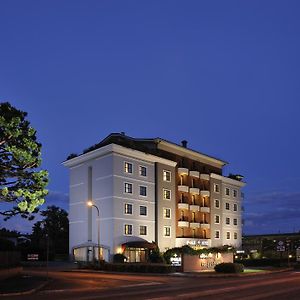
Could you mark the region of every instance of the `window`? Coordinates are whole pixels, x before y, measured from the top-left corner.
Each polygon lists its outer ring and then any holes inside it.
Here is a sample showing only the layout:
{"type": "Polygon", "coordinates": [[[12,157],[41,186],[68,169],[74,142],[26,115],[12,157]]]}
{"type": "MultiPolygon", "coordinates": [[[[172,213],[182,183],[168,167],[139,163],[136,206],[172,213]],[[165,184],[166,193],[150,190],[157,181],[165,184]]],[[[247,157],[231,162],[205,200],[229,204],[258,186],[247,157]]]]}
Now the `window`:
{"type": "Polygon", "coordinates": [[[143,196],[147,196],[147,187],[145,186],[140,186],[140,195],[143,196]]]}
{"type": "Polygon", "coordinates": [[[127,173],[132,173],[132,168],[133,170],[132,165],[132,163],[125,162],[124,165],[124,172],[127,173]]]}
{"type": "Polygon", "coordinates": [[[172,199],[171,198],[171,190],[165,189],[163,189],[163,199],[168,200],[172,199]]]}
{"type": "Polygon", "coordinates": [[[237,190],[234,189],[233,192],[233,197],[237,197],[237,190]]]}
{"type": "Polygon", "coordinates": [[[144,166],[139,166],[139,175],[142,176],[146,177],[147,175],[147,168],[144,166]]]}
{"type": "Polygon", "coordinates": [[[226,210],[230,210],[230,205],[231,204],[227,203],[225,205],[226,210]]]}
{"type": "Polygon", "coordinates": [[[215,232],[215,238],[218,239],[220,238],[220,232],[221,231],[217,230],[215,232]]]}
{"type": "Polygon", "coordinates": [[[229,188],[225,188],[225,195],[228,196],[230,195],[230,189],[229,188]]]}
{"type": "Polygon", "coordinates": [[[226,217],[226,224],[229,225],[230,225],[230,218],[228,217],[226,217]]]}
{"type": "Polygon", "coordinates": [[[219,185],[218,184],[214,184],[214,192],[219,193],[219,185]]]}
{"type": "Polygon", "coordinates": [[[215,224],[219,224],[220,222],[220,216],[219,215],[215,215],[215,224]]]}
{"type": "Polygon", "coordinates": [[[233,220],[233,224],[236,225],[238,224],[236,223],[238,223],[236,218],[233,220]]]}
{"type": "Polygon", "coordinates": [[[124,227],[124,234],[127,235],[132,235],[132,225],[128,224],[125,224],[124,227]]]}
{"type": "Polygon", "coordinates": [[[217,198],[215,201],[215,208],[220,208],[220,202],[217,198]]]}
{"type": "Polygon", "coordinates": [[[147,207],[145,206],[140,206],[140,215],[143,216],[147,216],[147,207]]]}
{"type": "Polygon", "coordinates": [[[132,206],[133,208],[132,204],[125,203],[124,209],[124,213],[127,214],[132,214],[132,206]]]}
{"type": "Polygon", "coordinates": [[[237,211],[237,204],[234,204],[233,207],[234,211],[237,211]]]}
{"type": "Polygon", "coordinates": [[[170,182],[171,180],[171,172],[169,171],[163,170],[163,181],[170,182]]]}
{"type": "Polygon", "coordinates": [[[226,232],[226,239],[230,239],[230,232],[226,232]]]}
{"type": "Polygon", "coordinates": [[[133,194],[132,193],[132,184],[130,183],[125,183],[124,185],[124,189],[125,193],[133,194]]]}
{"type": "Polygon", "coordinates": [[[171,227],[169,226],[164,226],[164,236],[166,237],[170,237],[171,235],[171,227]]]}
{"type": "Polygon", "coordinates": [[[141,225],[140,228],[140,235],[147,235],[147,226],[143,225],[141,225]]]}
{"type": "Polygon", "coordinates": [[[234,238],[235,240],[239,237],[238,236],[236,232],[234,232],[234,238]]]}
{"type": "Polygon", "coordinates": [[[167,219],[170,219],[171,217],[171,209],[169,208],[164,208],[163,211],[163,217],[167,219]]]}

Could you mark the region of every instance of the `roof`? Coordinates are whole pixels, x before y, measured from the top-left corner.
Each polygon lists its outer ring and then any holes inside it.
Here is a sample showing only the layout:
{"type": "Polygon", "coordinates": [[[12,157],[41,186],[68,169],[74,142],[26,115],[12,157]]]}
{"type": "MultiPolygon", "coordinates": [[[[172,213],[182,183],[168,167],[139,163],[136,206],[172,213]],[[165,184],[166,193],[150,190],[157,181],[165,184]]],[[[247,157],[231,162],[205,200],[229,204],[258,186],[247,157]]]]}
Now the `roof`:
{"type": "MultiPolygon", "coordinates": [[[[223,165],[229,164],[225,161],[220,159],[200,152],[189,148],[187,148],[175,143],[158,137],[156,138],[135,138],[125,135],[125,133],[111,133],[100,142],[84,150],[81,155],[105,146],[112,143],[144,152],[150,154],[156,155],[159,150],[159,144],[165,144],[176,149],[189,152],[192,154],[203,156],[205,158],[215,160],[218,164],[223,165]]],[[[74,155],[70,155],[67,159],[68,160],[74,157],[74,155]]]]}

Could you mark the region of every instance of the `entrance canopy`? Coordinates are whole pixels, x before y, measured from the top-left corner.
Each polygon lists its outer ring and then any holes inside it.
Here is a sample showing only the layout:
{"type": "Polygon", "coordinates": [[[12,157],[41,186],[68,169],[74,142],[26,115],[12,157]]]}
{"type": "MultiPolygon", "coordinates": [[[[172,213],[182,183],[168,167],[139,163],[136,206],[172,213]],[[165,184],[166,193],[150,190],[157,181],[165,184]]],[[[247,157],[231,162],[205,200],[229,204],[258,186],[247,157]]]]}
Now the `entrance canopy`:
{"type": "Polygon", "coordinates": [[[157,245],[154,243],[150,243],[146,241],[130,241],[132,242],[127,242],[122,244],[122,248],[142,248],[152,250],[157,248],[157,245]]]}

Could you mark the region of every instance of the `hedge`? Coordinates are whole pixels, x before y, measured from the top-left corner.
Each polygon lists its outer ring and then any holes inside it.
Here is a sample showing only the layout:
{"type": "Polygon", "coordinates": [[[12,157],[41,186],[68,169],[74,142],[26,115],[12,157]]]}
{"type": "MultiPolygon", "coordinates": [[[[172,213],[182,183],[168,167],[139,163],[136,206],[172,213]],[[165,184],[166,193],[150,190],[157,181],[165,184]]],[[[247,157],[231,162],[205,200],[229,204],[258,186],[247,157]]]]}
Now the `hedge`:
{"type": "Polygon", "coordinates": [[[215,268],[214,268],[216,272],[221,273],[242,273],[244,271],[244,267],[243,264],[233,263],[223,263],[216,265],[215,268]]]}

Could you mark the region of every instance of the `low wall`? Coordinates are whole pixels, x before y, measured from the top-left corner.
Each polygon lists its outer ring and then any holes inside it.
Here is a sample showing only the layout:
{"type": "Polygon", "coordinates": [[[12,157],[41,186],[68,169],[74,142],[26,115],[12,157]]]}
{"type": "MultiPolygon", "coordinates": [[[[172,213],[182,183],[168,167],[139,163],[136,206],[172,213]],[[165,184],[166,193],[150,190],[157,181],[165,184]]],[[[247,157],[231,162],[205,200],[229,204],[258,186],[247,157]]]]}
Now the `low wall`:
{"type": "Polygon", "coordinates": [[[13,267],[15,268],[1,269],[0,270],[0,280],[3,280],[8,278],[13,277],[17,275],[22,273],[23,269],[22,267],[13,267]]]}
{"type": "Polygon", "coordinates": [[[215,265],[225,262],[233,262],[233,253],[221,253],[213,254],[211,253],[207,255],[190,255],[184,254],[183,257],[183,272],[196,272],[203,271],[214,270],[215,265]]]}

